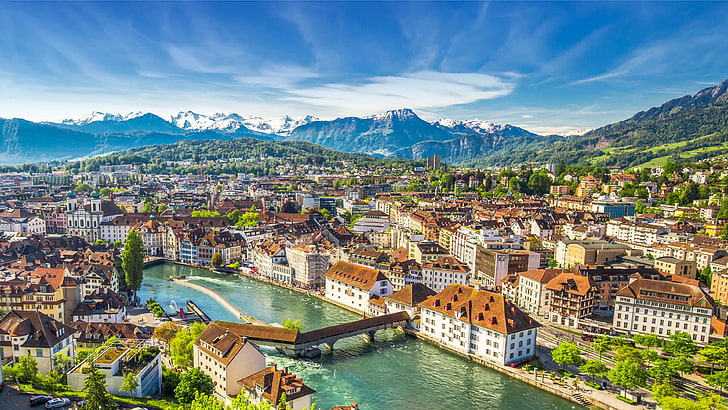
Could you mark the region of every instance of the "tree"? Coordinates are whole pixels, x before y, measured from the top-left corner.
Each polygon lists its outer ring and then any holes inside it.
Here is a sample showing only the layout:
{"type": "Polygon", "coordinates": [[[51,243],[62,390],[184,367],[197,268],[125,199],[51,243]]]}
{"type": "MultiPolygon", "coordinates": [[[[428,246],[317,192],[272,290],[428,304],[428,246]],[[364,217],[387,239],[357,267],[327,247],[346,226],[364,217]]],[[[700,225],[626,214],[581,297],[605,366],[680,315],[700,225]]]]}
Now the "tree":
{"type": "Polygon", "coordinates": [[[724,340],[722,341],[716,341],[709,344],[699,351],[698,353],[703,360],[713,365],[717,365],[723,367],[728,367],[728,340],[724,340]]]}
{"type": "Polygon", "coordinates": [[[580,352],[578,348],[574,343],[568,342],[563,342],[551,352],[552,358],[554,362],[561,365],[566,369],[570,365],[578,365],[583,362],[583,360],[580,355],[580,352]]]}
{"type": "Polygon", "coordinates": [[[590,376],[592,380],[596,377],[603,377],[607,374],[608,370],[607,366],[602,362],[598,360],[587,360],[584,364],[579,367],[579,371],[586,374],[590,376]]]}
{"type": "Polygon", "coordinates": [[[679,397],[679,393],[672,383],[654,383],[651,387],[652,395],[658,402],[662,402],[666,398],[675,397],[679,397]]]}
{"type": "Polygon", "coordinates": [[[623,360],[617,362],[612,370],[609,371],[607,375],[610,381],[615,384],[624,388],[625,392],[629,389],[646,385],[647,375],[645,371],[638,362],[627,360],[623,360]]]}
{"type": "Polygon", "coordinates": [[[216,267],[214,268],[220,267],[223,263],[222,253],[219,251],[215,251],[212,256],[211,259],[211,263],[210,261],[211,266],[216,267]]]}
{"type": "Polygon", "coordinates": [[[662,359],[655,362],[653,366],[648,369],[648,374],[655,379],[658,383],[667,383],[671,382],[672,378],[676,376],[678,372],[670,365],[670,361],[662,359]]]}
{"type": "Polygon", "coordinates": [[[256,212],[246,212],[239,217],[237,222],[238,226],[242,226],[253,227],[257,226],[260,220],[260,215],[256,212]]]}
{"type": "Polygon", "coordinates": [[[161,214],[163,212],[168,209],[168,205],[166,204],[159,204],[157,208],[157,212],[161,214]]]}
{"type": "Polygon", "coordinates": [[[634,343],[644,346],[654,348],[661,347],[664,341],[656,335],[651,333],[646,335],[636,334],[633,337],[634,343]]]}
{"type": "Polygon", "coordinates": [[[630,346],[622,346],[617,349],[614,356],[614,360],[617,362],[622,361],[629,361],[637,363],[641,365],[643,364],[644,360],[642,356],[641,351],[637,349],[630,346]]]}
{"type": "Polygon", "coordinates": [[[190,404],[190,409],[201,410],[225,410],[225,406],[221,403],[213,396],[207,394],[197,393],[194,400],[190,404]]]}
{"type": "Polygon", "coordinates": [[[82,183],[78,185],[74,188],[75,193],[76,192],[91,192],[93,191],[93,187],[90,185],[86,183],[82,183]]]}
{"type": "Polygon", "coordinates": [[[180,375],[180,379],[178,384],[174,391],[175,397],[181,404],[191,404],[195,399],[196,395],[200,394],[200,393],[209,395],[213,394],[214,389],[214,385],[211,377],[202,372],[202,370],[198,368],[191,368],[180,375]]]}
{"type": "Polygon", "coordinates": [[[710,266],[711,265],[707,265],[702,271],[698,273],[698,279],[702,282],[706,284],[708,288],[710,288],[712,281],[712,270],[710,266]]]}
{"type": "Polygon", "coordinates": [[[163,391],[164,395],[173,395],[175,389],[179,383],[180,377],[180,373],[173,369],[162,366],[162,381],[163,391]]]}
{"type": "Polygon", "coordinates": [[[300,331],[303,329],[303,325],[301,324],[299,320],[295,320],[285,319],[283,323],[283,327],[289,329],[291,329],[300,331]]]}
{"type": "Polygon", "coordinates": [[[721,397],[714,393],[709,393],[699,397],[697,402],[691,399],[678,397],[664,397],[660,406],[663,410],[724,410],[728,409],[721,397]]]}
{"type": "Polygon", "coordinates": [[[19,357],[17,363],[13,367],[13,373],[14,377],[18,382],[22,383],[26,383],[31,382],[38,372],[38,364],[36,359],[28,353],[19,357]]]}
{"type": "Polygon", "coordinates": [[[206,326],[201,323],[192,323],[189,330],[185,329],[178,332],[176,336],[171,341],[169,345],[170,354],[173,362],[176,366],[184,368],[191,366],[193,362],[193,344],[205,328],[206,326]]]}
{"type": "Polygon", "coordinates": [[[331,213],[328,209],[324,208],[319,208],[319,212],[324,219],[328,221],[329,220],[331,219],[331,213]]]}
{"type": "Polygon", "coordinates": [[[139,232],[131,229],[127,235],[122,254],[122,267],[125,274],[126,283],[128,288],[133,293],[133,299],[136,298],[135,294],[139,289],[143,280],[144,258],[144,245],[139,232]]]}
{"type": "Polygon", "coordinates": [[[600,336],[595,339],[591,346],[598,354],[599,360],[602,358],[602,354],[613,349],[613,345],[610,339],[604,336],[600,336]]]}
{"type": "Polygon", "coordinates": [[[549,268],[553,269],[558,267],[558,262],[557,260],[553,258],[549,258],[547,261],[547,264],[549,268]]]}
{"type": "Polygon", "coordinates": [[[669,336],[663,347],[663,351],[675,356],[692,357],[700,350],[689,334],[685,332],[675,332],[669,336]]]}
{"type": "Polygon", "coordinates": [[[175,322],[169,321],[155,328],[153,334],[153,338],[157,339],[164,342],[165,344],[169,344],[176,334],[184,328],[175,322]]]}
{"type": "Polygon", "coordinates": [[[722,391],[728,388],[728,370],[721,370],[710,375],[706,376],[706,382],[710,385],[718,388],[722,391]]]}
{"type": "Polygon", "coordinates": [[[84,382],[84,390],[86,390],[87,394],[84,404],[78,410],[99,410],[114,409],[116,408],[112,396],[107,392],[106,385],[106,376],[98,369],[91,367],[90,371],[87,376],[84,382]]]}
{"type": "MultiPolygon", "coordinates": [[[[227,410],[273,410],[273,405],[266,401],[262,401],[257,404],[251,404],[249,395],[245,394],[240,394],[231,400],[230,404],[227,408],[227,410]]],[[[315,404],[312,403],[311,410],[315,410],[315,404]]]]}
{"type": "Polygon", "coordinates": [[[128,372],[123,375],[123,383],[118,389],[123,392],[128,392],[130,396],[133,396],[139,386],[139,380],[133,372],[128,372]]]}

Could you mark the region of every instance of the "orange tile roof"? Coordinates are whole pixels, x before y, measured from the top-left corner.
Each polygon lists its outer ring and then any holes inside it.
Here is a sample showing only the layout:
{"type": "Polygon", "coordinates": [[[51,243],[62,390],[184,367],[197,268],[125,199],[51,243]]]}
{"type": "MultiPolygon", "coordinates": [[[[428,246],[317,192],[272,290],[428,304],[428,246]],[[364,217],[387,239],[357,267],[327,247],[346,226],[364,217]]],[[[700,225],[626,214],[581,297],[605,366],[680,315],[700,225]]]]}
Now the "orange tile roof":
{"type": "Polygon", "coordinates": [[[330,278],[361,289],[368,291],[379,281],[388,279],[378,270],[365,266],[343,261],[339,261],[329,269],[325,275],[326,278],[330,278]]]}
{"type": "Polygon", "coordinates": [[[506,299],[500,294],[482,290],[476,290],[468,285],[452,284],[438,294],[429,297],[418,305],[423,308],[436,311],[450,317],[504,334],[508,334],[539,327],[539,323],[523,312],[514,304],[506,299]]]}
{"type": "Polygon", "coordinates": [[[584,276],[568,272],[564,272],[550,280],[546,286],[546,289],[556,291],[562,291],[581,296],[585,296],[593,287],[593,284],[588,276],[584,276]]]}

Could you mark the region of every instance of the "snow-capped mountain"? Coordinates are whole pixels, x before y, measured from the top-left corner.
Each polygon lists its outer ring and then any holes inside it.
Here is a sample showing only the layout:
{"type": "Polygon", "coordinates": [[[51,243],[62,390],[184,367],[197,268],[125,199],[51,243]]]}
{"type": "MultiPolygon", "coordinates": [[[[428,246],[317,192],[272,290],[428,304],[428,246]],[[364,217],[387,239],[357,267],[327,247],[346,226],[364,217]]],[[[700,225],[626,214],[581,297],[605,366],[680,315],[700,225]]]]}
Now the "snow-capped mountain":
{"type": "Polygon", "coordinates": [[[94,111],[85,117],[78,119],[64,119],[60,124],[67,125],[76,125],[80,126],[99,121],[124,121],[142,116],[144,113],[140,111],[134,112],[129,113],[124,115],[120,114],[102,113],[104,112],[94,111]]]}
{"type": "Polygon", "coordinates": [[[190,130],[218,130],[228,132],[235,132],[241,130],[249,130],[267,134],[275,134],[283,136],[289,136],[291,131],[297,127],[317,120],[317,118],[312,116],[298,117],[292,117],[287,115],[280,118],[269,119],[257,116],[245,117],[235,113],[218,113],[211,115],[206,115],[197,113],[190,111],[181,112],[171,117],[171,122],[181,129],[190,130]]]}
{"type": "Polygon", "coordinates": [[[281,118],[267,119],[256,116],[245,118],[244,124],[248,129],[264,133],[271,133],[283,136],[289,136],[294,129],[300,126],[319,120],[317,117],[309,115],[302,117],[294,117],[286,115],[281,118]]]}
{"type": "Polygon", "coordinates": [[[536,136],[536,135],[524,129],[507,124],[500,124],[490,121],[486,121],[477,119],[469,120],[458,120],[446,118],[430,122],[433,126],[453,133],[462,135],[475,134],[484,135],[497,133],[509,137],[536,136]]]}

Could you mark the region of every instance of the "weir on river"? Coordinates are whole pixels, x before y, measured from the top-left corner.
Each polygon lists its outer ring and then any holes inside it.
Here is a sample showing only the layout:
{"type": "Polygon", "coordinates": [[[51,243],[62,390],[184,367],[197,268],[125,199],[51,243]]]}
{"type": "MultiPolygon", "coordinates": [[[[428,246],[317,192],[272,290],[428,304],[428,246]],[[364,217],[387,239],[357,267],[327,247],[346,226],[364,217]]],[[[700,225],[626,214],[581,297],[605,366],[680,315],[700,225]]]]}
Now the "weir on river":
{"type": "MultiPolygon", "coordinates": [[[[357,402],[361,409],[385,410],[390,409],[566,409],[581,408],[571,402],[552,395],[502,374],[448,353],[426,343],[404,335],[398,330],[382,330],[377,333],[374,341],[370,343],[359,337],[343,339],[337,342],[332,352],[315,359],[291,359],[271,348],[262,348],[269,361],[278,363],[279,367],[286,366],[318,392],[312,397],[318,408],[326,409],[357,402]]],[[[206,270],[170,264],[159,264],[145,269],[145,275],[139,295],[142,300],[153,298],[164,307],[172,300],[193,300],[214,320],[241,322],[236,316],[207,294],[168,280],[169,276],[186,275],[189,281],[213,290],[246,314],[268,323],[282,323],[285,319],[300,320],[304,332],[357,320],[362,317],[321,300],[296,292],[246,278],[218,275],[206,270]]]]}

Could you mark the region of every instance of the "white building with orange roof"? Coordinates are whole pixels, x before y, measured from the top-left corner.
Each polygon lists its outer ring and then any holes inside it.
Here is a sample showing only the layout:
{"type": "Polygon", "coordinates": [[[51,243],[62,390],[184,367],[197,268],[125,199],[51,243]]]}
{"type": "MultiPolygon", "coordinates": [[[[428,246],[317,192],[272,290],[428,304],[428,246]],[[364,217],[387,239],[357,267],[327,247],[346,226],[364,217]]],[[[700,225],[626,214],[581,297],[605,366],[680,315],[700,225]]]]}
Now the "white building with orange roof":
{"type": "Polygon", "coordinates": [[[573,327],[578,327],[580,319],[590,315],[594,312],[596,294],[597,296],[598,289],[592,281],[590,277],[568,272],[563,272],[551,279],[546,285],[546,289],[549,293],[549,315],[550,321],[573,327]]]}
{"type": "Polygon", "coordinates": [[[537,315],[546,315],[548,311],[549,299],[549,293],[546,289],[546,284],[552,279],[565,271],[561,269],[538,269],[517,273],[515,274],[519,277],[516,302],[520,307],[528,311],[537,315]]]}
{"type": "Polygon", "coordinates": [[[466,285],[452,284],[442,291],[428,298],[419,305],[422,311],[420,330],[422,335],[452,350],[504,365],[525,361],[535,356],[537,331],[540,324],[500,294],[482,290],[477,290],[466,285]]]}
{"type": "Polygon", "coordinates": [[[441,291],[453,283],[464,284],[468,284],[468,275],[470,271],[467,266],[462,263],[457,259],[451,256],[443,256],[422,266],[422,283],[426,286],[436,291],[441,291]]]}
{"type": "Polygon", "coordinates": [[[392,294],[392,285],[388,278],[381,272],[377,269],[344,261],[339,261],[329,269],[325,275],[325,297],[330,300],[362,312],[368,312],[369,308],[369,301],[373,296],[382,297],[392,294]]]}

